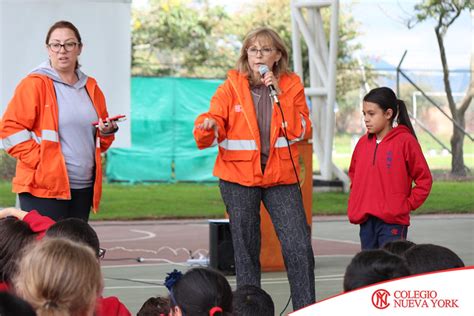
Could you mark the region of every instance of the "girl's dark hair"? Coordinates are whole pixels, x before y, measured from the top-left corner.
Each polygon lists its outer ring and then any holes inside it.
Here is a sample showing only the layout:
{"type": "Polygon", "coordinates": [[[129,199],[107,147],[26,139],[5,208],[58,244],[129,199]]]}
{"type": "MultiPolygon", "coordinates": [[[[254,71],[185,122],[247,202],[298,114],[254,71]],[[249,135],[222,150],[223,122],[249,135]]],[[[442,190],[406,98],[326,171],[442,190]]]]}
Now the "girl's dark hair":
{"type": "Polygon", "coordinates": [[[31,230],[28,224],[16,218],[8,217],[9,218],[0,219],[0,282],[10,283],[16,271],[16,265],[21,256],[24,249],[30,244],[35,241],[36,234],[31,230]]]}
{"type": "Polygon", "coordinates": [[[378,104],[381,109],[385,112],[389,109],[392,109],[393,113],[391,120],[391,124],[393,124],[394,119],[397,118],[396,123],[407,126],[411,132],[416,138],[415,132],[410,120],[406,105],[405,105],[404,101],[397,99],[397,98],[393,90],[387,87],[378,87],[380,88],[375,88],[365,95],[363,101],[374,103],[378,104]]]}
{"type": "Polygon", "coordinates": [[[52,225],[46,232],[45,237],[54,238],[63,238],[77,242],[82,243],[90,247],[94,252],[98,256],[100,245],[99,239],[97,234],[93,228],[89,224],[83,220],[78,218],[68,218],[59,221],[52,225]]]}
{"type": "Polygon", "coordinates": [[[170,303],[168,298],[160,297],[150,297],[147,301],[146,300],[137,314],[137,316],[147,316],[168,315],[170,312],[170,303]]]}
{"type": "Polygon", "coordinates": [[[13,315],[32,316],[36,316],[36,313],[29,303],[11,293],[7,292],[0,292],[0,315],[9,316],[13,315]]]}
{"type": "Polygon", "coordinates": [[[233,299],[231,287],[225,277],[217,271],[206,268],[195,268],[186,272],[176,283],[172,288],[170,295],[170,304],[173,309],[177,305],[182,311],[184,315],[203,316],[209,316],[209,311],[214,307],[220,307],[223,312],[217,312],[213,315],[232,315],[232,299],[233,299]]]}
{"type": "Polygon", "coordinates": [[[375,250],[365,250],[360,252],[354,256],[347,268],[344,276],[343,287],[346,292],[376,283],[410,275],[410,272],[403,258],[380,249],[375,250]]]}
{"type": "Polygon", "coordinates": [[[233,294],[233,316],[251,316],[255,315],[264,316],[272,316],[275,314],[275,310],[274,303],[270,295],[262,289],[256,286],[250,285],[245,285],[238,288],[233,294]]]}
{"type": "Polygon", "coordinates": [[[407,250],[416,245],[415,243],[408,240],[394,240],[396,241],[391,241],[384,244],[382,248],[382,249],[387,251],[393,254],[398,255],[403,257],[403,256],[407,250]]]}
{"type": "Polygon", "coordinates": [[[420,244],[412,247],[404,253],[404,257],[412,274],[417,274],[456,268],[461,268],[465,266],[461,258],[451,250],[442,246],[431,244],[420,244]]]}

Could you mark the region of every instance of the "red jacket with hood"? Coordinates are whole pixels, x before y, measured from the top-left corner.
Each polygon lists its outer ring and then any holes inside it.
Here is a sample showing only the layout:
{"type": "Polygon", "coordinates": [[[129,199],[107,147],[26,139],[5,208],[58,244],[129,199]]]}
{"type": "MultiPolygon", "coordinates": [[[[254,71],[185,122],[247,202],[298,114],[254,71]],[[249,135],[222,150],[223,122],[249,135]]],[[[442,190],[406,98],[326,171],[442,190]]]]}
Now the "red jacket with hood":
{"type": "Polygon", "coordinates": [[[417,140],[406,126],[400,125],[392,129],[378,145],[374,134],[366,134],[360,139],[353,153],[349,171],[349,176],[351,180],[351,190],[348,205],[348,216],[351,223],[358,224],[364,223],[371,214],[387,223],[410,225],[410,211],[419,208],[429,195],[432,184],[432,176],[419,144],[417,140]],[[414,181],[415,186],[411,187],[414,181]]]}

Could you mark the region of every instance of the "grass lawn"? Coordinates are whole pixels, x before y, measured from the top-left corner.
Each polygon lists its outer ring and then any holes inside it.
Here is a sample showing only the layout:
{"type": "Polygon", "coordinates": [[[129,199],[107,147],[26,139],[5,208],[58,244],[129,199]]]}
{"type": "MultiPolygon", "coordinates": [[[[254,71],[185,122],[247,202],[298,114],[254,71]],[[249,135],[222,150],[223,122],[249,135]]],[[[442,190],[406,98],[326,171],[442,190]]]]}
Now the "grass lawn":
{"type": "MultiPolygon", "coordinates": [[[[432,188],[430,195],[425,202],[414,214],[456,213],[474,213],[474,182],[470,181],[459,182],[451,181],[435,181],[432,188]]],[[[320,215],[345,215],[347,203],[348,194],[332,192],[326,193],[313,193],[313,214],[320,215]]]]}
{"type": "MultiPolygon", "coordinates": [[[[92,215],[90,219],[134,219],[157,218],[218,218],[224,215],[224,206],[216,184],[199,184],[179,183],[177,184],[105,184],[101,206],[101,212],[97,215],[92,215]]],[[[430,197],[415,214],[428,213],[474,213],[474,180],[461,182],[451,181],[435,181],[430,197]]],[[[347,206],[347,194],[341,193],[318,193],[313,193],[313,213],[319,215],[345,215],[347,206]]],[[[429,166],[434,174],[445,173],[450,169],[451,156],[441,153],[441,147],[424,133],[418,133],[418,138],[426,155],[429,166]]],[[[353,139],[351,134],[338,134],[335,138],[333,157],[334,163],[342,169],[347,171],[350,162],[352,147],[357,138],[353,139]]],[[[11,193],[11,187],[10,182],[0,181],[0,207],[11,206],[15,204],[15,195],[11,193]]],[[[465,164],[474,171],[474,143],[465,140],[464,148],[465,164]]],[[[441,140],[449,145],[449,136],[443,135],[441,140]]],[[[314,157],[313,169],[318,170],[318,160],[314,157]]]]}
{"type": "MultiPolygon", "coordinates": [[[[104,184],[104,189],[100,214],[91,216],[91,220],[112,219],[176,218],[218,218],[223,216],[224,208],[217,184],[195,184],[179,183],[177,184],[140,184],[136,185],[116,184],[104,184]]],[[[429,198],[415,214],[440,213],[474,213],[474,181],[435,181],[429,198]]],[[[347,203],[347,194],[332,192],[325,193],[315,192],[313,196],[313,214],[320,215],[345,215],[347,203]]],[[[0,182],[0,206],[4,207],[14,205],[15,195],[10,192],[10,182],[0,182]]]]}
{"type": "MultiPolygon", "coordinates": [[[[420,143],[425,154],[425,157],[431,170],[442,169],[451,169],[451,155],[447,152],[443,152],[443,148],[431,138],[428,134],[417,131],[417,136],[420,143]]],[[[335,165],[342,169],[347,171],[349,167],[352,151],[352,146],[354,146],[360,136],[356,136],[353,140],[352,135],[339,133],[334,137],[333,158],[335,165]]],[[[469,169],[474,170],[474,143],[466,137],[464,141],[464,163],[469,169]]],[[[445,145],[449,146],[449,135],[437,135],[445,145]]],[[[319,164],[316,158],[316,154],[313,157],[313,170],[319,170],[319,164]]]]}

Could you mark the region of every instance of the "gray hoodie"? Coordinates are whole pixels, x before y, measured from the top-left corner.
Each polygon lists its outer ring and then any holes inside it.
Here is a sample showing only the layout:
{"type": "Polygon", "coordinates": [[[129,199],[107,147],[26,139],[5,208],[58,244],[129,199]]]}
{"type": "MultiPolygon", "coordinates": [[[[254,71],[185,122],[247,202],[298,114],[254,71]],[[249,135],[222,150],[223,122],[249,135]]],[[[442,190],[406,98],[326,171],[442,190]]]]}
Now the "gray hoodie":
{"type": "Polygon", "coordinates": [[[79,80],[73,85],[64,82],[57,73],[51,66],[49,61],[46,61],[33,70],[31,74],[41,74],[53,79],[58,106],[58,118],[59,137],[62,153],[64,157],[68,174],[71,189],[77,189],[93,187],[95,167],[95,128],[91,123],[98,120],[98,116],[85,87],[88,77],[78,69],[76,70],[79,80]]]}

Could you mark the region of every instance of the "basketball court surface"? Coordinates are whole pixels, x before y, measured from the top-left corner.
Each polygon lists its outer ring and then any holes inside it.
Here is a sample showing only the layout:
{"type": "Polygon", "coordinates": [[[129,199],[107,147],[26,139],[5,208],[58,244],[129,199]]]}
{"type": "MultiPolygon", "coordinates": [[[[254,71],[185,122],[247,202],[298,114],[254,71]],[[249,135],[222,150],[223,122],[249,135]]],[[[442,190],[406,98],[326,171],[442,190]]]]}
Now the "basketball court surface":
{"type": "MultiPolygon", "coordinates": [[[[167,273],[177,269],[183,272],[191,267],[205,264],[209,249],[209,222],[203,219],[197,220],[134,221],[127,222],[113,221],[91,222],[101,241],[101,247],[106,248],[107,252],[102,264],[105,283],[104,296],[117,296],[128,307],[132,314],[136,314],[144,302],[150,297],[159,295],[165,297],[168,293],[163,284],[167,273]]],[[[315,256],[315,277],[317,302],[342,292],[343,273],[351,258],[360,250],[358,227],[349,223],[345,217],[313,217],[312,243],[315,256]]],[[[474,265],[474,215],[435,215],[413,216],[411,225],[408,232],[408,239],[416,243],[431,243],[448,247],[458,254],[466,265],[474,265]]],[[[262,286],[272,297],[275,303],[275,312],[279,315],[289,299],[289,287],[285,272],[269,272],[262,274],[262,286]]],[[[232,288],[235,289],[235,276],[227,276],[232,288]]],[[[284,314],[292,311],[291,302],[284,314]]]]}

